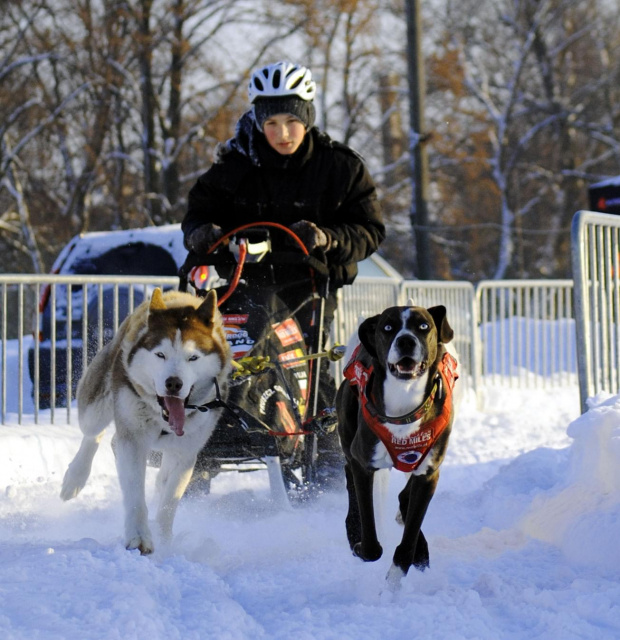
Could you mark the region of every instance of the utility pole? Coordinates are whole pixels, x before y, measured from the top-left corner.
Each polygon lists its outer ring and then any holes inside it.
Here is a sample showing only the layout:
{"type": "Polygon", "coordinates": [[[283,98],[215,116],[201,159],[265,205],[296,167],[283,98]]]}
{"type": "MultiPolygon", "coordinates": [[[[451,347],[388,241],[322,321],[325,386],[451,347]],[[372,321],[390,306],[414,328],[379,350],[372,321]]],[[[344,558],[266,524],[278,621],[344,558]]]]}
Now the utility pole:
{"type": "Polygon", "coordinates": [[[409,144],[411,168],[412,192],[410,215],[414,245],[416,251],[415,276],[423,280],[429,279],[432,271],[430,259],[427,203],[428,163],[424,143],[424,106],[425,86],[424,63],[421,51],[421,27],[420,0],[406,0],[407,28],[407,49],[410,120],[409,144]]]}

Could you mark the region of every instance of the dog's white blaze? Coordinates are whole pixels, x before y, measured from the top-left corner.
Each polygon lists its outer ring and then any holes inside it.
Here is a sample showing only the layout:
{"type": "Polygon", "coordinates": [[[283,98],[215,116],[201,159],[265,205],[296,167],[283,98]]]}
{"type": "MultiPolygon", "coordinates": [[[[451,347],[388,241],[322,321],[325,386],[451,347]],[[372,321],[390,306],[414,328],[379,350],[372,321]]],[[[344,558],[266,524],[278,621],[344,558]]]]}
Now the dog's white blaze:
{"type": "MultiPolygon", "coordinates": [[[[384,399],[387,415],[397,417],[413,410],[423,402],[427,378],[427,373],[422,376],[409,380],[396,379],[392,376],[387,376],[384,385],[384,399]]],[[[389,350],[387,358],[388,364],[396,364],[402,356],[396,346],[397,339],[402,336],[409,336],[413,339],[415,346],[412,356],[418,362],[425,359],[426,355],[422,344],[414,332],[407,328],[407,322],[411,316],[412,311],[406,308],[401,314],[402,329],[395,335],[389,350]]]]}
{"type": "Polygon", "coordinates": [[[401,355],[396,346],[396,342],[399,337],[406,335],[412,337],[415,343],[413,358],[417,361],[423,360],[426,355],[419,340],[414,332],[407,328],[407,323],[413,310],[407,309],[401,313],[401,329],[394,337],[387,357],[388,363],[395,364],[400,359],[401,355]]]}

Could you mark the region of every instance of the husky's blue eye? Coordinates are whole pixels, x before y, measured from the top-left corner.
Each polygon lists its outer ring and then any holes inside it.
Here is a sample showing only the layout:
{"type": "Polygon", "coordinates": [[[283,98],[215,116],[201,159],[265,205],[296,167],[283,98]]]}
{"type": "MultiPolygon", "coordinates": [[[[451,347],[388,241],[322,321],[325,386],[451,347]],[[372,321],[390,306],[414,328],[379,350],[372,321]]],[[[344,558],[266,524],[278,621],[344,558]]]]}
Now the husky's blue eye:
{"type": "Polygon", "coordinates": [[[193,362],[191,361],[195,361],[199,358],[198,357],[197,355],[193,355],[188,358],[188,361],[193,362]]]}
{"type": "Polygon", "coordinates": [[[165,359],[165,354],[162,352],[156,352],[155,354],[158,358],[165,359]]]}

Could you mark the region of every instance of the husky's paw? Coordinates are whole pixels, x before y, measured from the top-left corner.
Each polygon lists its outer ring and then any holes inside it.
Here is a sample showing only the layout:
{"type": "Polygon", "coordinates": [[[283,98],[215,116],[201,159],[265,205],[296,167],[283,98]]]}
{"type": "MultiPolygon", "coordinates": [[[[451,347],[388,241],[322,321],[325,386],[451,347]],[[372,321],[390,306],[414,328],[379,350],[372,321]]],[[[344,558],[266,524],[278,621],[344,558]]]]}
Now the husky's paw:
{"type": "Polygon", "coordinates": [[[149,536],[137,534],[126,542],[126,549],[131,551],[138,549],[141,555],[148,555],[154,552],[154,545],[152,540],[149,536]]]}
{"type": "Polygon", "coordinates": [[[90,469],[84,470],[72,463],[69,466],[64,476],[60,496],[62,500],[67,501],[76,497],[84,487],[90,474],[90,469]]]}

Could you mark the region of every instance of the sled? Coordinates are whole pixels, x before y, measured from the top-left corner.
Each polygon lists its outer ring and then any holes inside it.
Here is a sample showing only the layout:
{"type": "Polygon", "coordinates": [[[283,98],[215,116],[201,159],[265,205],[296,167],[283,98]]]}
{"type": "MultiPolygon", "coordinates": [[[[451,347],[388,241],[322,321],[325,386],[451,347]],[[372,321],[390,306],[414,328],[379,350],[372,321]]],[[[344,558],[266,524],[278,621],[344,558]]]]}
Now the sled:
{"type": "Polygon", "coordinates": [[[246,226],[231,232],[217,242],[199,264],[187,263],[180,269],[181,288],[193,287],[199,296],[211,289],[216,289],[228,341],[232,351],[234,368],[229,384],[228,397],[222,403],[224,410],[213,435],[199,455],[188,492],[209,492],[212,478],[225,471],[268,471],[272,499],[282,505],[302,502],[320,493],[316,468],[319,439],[335,432],[336,420],[334,407],[319,406],[320,360],[325,357],[335,361],[344,355],[344,348],[337,346],[328,351],[322,352],[321,337],[323,330],[324,302],[329,287],[328,272],[325,264],[309,254],[297,236],[288,229],[275,223],[261,223],[246,226]],[[312,314],[311,335],[304,336],[296,315],[301,313],[312,314]],[[284,303],[282,297],[289,299],[294,286],[299,304],[293,310],[284,303]],[[290,248],[282,240],[282,234],[291,235],[290,248]],[[278,251],[272,244],[278,240],[278,251]]]}

